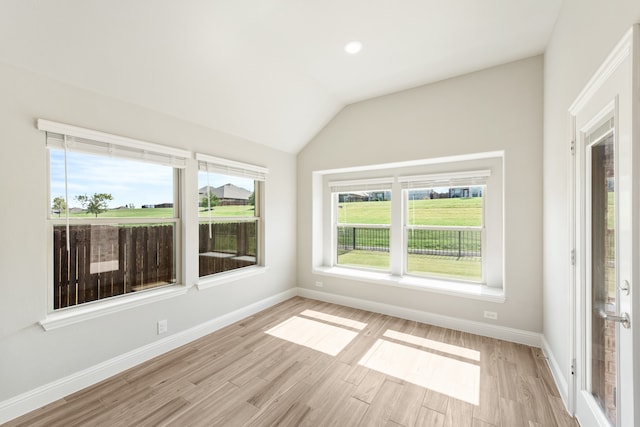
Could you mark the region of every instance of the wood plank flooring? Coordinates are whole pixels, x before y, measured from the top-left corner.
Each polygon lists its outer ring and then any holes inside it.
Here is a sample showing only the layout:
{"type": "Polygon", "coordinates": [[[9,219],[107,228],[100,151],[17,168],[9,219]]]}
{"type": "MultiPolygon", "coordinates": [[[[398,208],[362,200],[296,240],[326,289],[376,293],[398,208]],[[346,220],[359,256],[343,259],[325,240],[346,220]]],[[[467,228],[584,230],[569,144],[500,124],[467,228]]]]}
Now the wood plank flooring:
{"type": "Polygon", "coordinates": [[[565,410],[540,349],[327,303],[296,297],[65,398],[9,422],[6,426],[328,426],[405,426],[454,427],[578,426],[565,410]]]}

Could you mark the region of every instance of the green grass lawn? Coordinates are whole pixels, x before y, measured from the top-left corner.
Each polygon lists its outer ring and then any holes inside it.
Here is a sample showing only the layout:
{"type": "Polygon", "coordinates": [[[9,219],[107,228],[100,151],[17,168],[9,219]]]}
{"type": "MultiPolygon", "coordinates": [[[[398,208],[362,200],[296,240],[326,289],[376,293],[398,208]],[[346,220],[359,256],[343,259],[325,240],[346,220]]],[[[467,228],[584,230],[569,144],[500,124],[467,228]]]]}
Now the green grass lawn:
{"type": "Polygon", "coordinates": [[[390,201],[379,201],[377,202],[354,202],[340,203],[338,210],[338,222],[348,224],[375,224],[379,225],[390,224],[390,217],[391,213],[390,208],[390,201]]]}
{"type": "MultiPolygon", "coordinates": [[[[419,200],[409,201],[408,219],[410,225],[453,226],[482,226],[482,198],[462,198],[419,200]]],[[[370,202],[356,202],[340,203],[338,211],[338,222],[345,224],[390,224],[391,201],[386,201],[370,202]]]]}
{"type": "Polygon", "coordinates": [[[477,197],[475,198],[463,198],[420,200],[413,200],[409,201],[408,212],[408,221],[410,225],[451,226],[482,226],[482,198],[477,197]]]}
{"type": "MultiPolygon", "coordinates": [[[[173,208],[138,208],[136,209],[112,209],[99,214],[97,218],[174,218],[173,208]]],[[[69,218],[95,218],[95,215],[87,212],[83,212],[81,213],[70,213],[69,218]]],[[[64,212],[62,212],[59,218],[64,218],[65,216],[64,212]]],[[[55,218],[59,216],[55,215],[52,217],[55,218]]]]}
{"type": "MultiPolygon", "coordinates": [[[[480,226],[482,217],[482,198],[476,198],[464,199],[460,198],[448,199],[418,200],[409,202],[409,221],[411,225],[456,226],[480,226]]],[[[339,214],[339,222],[347,224],[390,224],[390,201],[381,201],[379,202],[362,202],[340,203],[339,214]]],[[[136,209],[112,209],[100,214],[97,218],[170,218],[174,216],[172,208],[138,208],[136,209]]],[[[212,212],[212,217],[254,217],[254,206],[215,206],[212,212]]],[[[92,218],[96,215],[84,212],[70,214],[70,218],[92,218]]],[[[199,217],[208,217],[210,212],[205,208],[199,208],[199,217]]],[[[62,212],[59,218],[64,218],[64,212],[62,212]]]]}
{"type": "Polygon", "coordinates": [[[381,251],[372,251],[354,250],[338,255],[338,264],[346,266],[354,266],[387,270],[389,269],[389,252],[381,251]]]}
{"type": "MultiPolygon", "coordinates": [[[[244,206],[217,206],[213,208],[212,215],[214,217],[254,217],[254,207],[249,205],[244,206]]],[[[209,211],[205,208],[199,208],[199,217],[209,217],[209,211]]]]}
{"type": "MultiPolygon", "coordinates": [[[[173,208],[137,208],[135,209],[112,209],[98,215],[98,218],[174,218],[174,213],[173,208]]],[[[213,209],[212,214],[213,217],[253,217],[254,213],[253,206],[218,206],[213,209]]],[[[85,212],[80,213],[71,213],[69,218],[95,218],[95,215],[85,212]]],[[[199,208],[199,216],[205,218],[209,217],[209,211],[205,208],[199,208]]],[[[60,215],[52,215],[52,218],[65,218],[64,210],[60,215]]]]}
{"type": "MultiPolygon", "coordinates": [[[[479,258],[464,258],[433,256],[427,255],[409,254],[408,259],[408,272],[413,274],[447,278],[454,278],[475,281],[481,281],[482,275],[481,262],[479,258]]],[[[354,250],[338,256],[338,265],[353,266],[386,270],[389,269],[389,252],[354,250]]]]}

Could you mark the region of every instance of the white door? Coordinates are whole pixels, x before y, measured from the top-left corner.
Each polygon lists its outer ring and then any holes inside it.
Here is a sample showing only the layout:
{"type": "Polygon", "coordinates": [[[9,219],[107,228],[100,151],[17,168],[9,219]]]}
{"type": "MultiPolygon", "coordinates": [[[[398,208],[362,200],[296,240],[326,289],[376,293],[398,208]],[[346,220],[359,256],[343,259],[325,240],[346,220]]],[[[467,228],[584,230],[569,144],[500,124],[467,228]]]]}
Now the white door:
{"type": "MultiPolygon", "coordinates": [[[[640,325],[634,315],[634,293],[638,293],[639,227],[639,181],[638,147],[633,145],[636,137],[633,133],[638,101],[637,68],[634,64],[634,50],[638,35],[635,26],[618,45],[570,109],[574,123],[575,195],[575,316],[575,413],[582,427],[595,426],[637,426],[640,420],[634,422],[634,383],[637,383],[639,363],[634,361],[633,336],[640,325]]],[[[634,359],[639,359],[640,355],[636,350],[634,359]]]]}

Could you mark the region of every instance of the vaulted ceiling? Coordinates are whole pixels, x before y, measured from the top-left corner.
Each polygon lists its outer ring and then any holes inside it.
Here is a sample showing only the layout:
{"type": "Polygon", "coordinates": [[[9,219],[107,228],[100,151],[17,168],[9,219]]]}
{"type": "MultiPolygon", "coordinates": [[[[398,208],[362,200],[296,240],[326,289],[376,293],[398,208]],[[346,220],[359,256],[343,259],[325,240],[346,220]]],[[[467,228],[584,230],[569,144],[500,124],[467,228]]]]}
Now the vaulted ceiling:
{"type": "Polygon", "coordinates": [[[158,111],[292,153],[299,151],[337,112],[347,104],[542,53],[551,34],[562,0],[49,0],[0,0],[0,62],[31,70],[63,82],[158,111]],[[343,50],[345,43],[357,39],[364,45],[361,52],[352,56],[343,50]]]}

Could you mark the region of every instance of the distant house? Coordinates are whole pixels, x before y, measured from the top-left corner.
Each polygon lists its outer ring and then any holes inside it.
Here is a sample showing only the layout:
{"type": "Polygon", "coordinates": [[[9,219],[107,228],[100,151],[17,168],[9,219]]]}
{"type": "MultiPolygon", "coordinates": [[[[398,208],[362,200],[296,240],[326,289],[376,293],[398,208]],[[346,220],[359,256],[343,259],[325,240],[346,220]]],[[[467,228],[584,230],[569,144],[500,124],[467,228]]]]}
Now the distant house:
{"type": "Polygon", "coordinates": [[[377,201],[386,201],[390,200],[390,191],[372,191],[368,192],[360,191],[350,191],[352,192],[340,193],[339,196],[339,202],[354,202],[377,201]]]}
{"type": "Polygon", "coordinates": [[[449,198],[463,198],[478,197],[482,197],[482,187],[463,187],[459,188],[449,188],[449,198]]]}
{"type": "Polygon", "coordinates": [[[369,199],[369,193],[367,192],[357,192],[353,191],[355,192],[341,193],[339,195],[339,201],[340,203],[345,202],[359,202],[368,201],[369,199]]]}
{"type": "Polygon", "coordinates": [[[211,187],[205,186],[199,189],[199,197],[202,198],[206,197],[208,192],[208,188],[210,188],[211,193],[215,195],[219,200],[221,206],[238,205],[249,205],[249,196],[253,193],[250,191],[229,183],[218,187],[211,187]]]}

